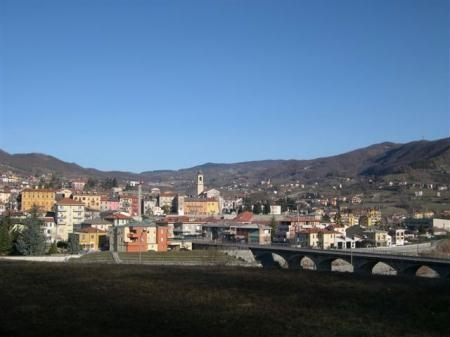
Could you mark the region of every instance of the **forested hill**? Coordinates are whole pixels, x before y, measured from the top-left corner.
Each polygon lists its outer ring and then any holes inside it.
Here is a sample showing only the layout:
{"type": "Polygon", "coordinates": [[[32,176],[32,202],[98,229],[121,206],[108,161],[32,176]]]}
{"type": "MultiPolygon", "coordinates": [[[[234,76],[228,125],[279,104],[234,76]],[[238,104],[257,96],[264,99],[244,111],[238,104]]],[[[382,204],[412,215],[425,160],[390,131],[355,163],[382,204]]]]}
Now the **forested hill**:
{"type": "Polygon", "coordinates": [[[296,180],[307,182],[332,177],[345,177],[354,178],[360,176],[382,177],[388,175],[403,175],[423,177],[427,179],[448,181],[450,160],[450,137],[433,141],[416,141],[405,144],[385,143],[377,144],[335,156],[306,160],[266,160],[227,164],[208,163],[185,169],[152,171],[137,173],[114,171],[107,172],[89,168],[84,168],[74,163],[68,163],[51,156],[36,153],[24,154],[10,154],[0,150],[0,171],[12,171],[21,175],[34,175],[55,172],[67,178],[85,178],[90,177],[97,178],[114,177],[124,180],[139,180],[156,183],[169,182],[175,186],[193,181],[197,171],[202,170],[208,181],[210,187],[229,185],[234,182],[245,181],[252,183],[268,179],[278,182],[286,182],[296,180]]]}

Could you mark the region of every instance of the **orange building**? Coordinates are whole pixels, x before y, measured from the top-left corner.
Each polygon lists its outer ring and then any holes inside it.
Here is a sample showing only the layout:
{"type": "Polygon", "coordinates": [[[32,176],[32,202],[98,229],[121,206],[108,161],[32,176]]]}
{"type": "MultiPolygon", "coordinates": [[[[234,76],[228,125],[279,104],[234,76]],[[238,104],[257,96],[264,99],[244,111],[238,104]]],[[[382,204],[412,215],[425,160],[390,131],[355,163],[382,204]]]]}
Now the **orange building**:
{"type": "Polygon", "coordinates": [[[166,226],[158,226],[156,227],[156,231],[157,251],[160,252],[166,252],[168,247],[168,227],[166,226]]]}
{"type": "Polygon", "coordinates": [[[39,211],[43,212],[47,212],[52,211],[54,206],[56,202],[56,191],[52,189],[26,189],[22,191],[21,211],[27,211],[31,210],[34,206],[38,207],[39,211]]]}
{"type": "Polygon", "coordinates": [[[145,252],[150,250],[154,251],[163,252],[167,251],[168,245],[168,226],[162,226],[149,225],[145,226],[125,225],[123,226],[115,226],[110,229],[110,249],[120,252],[145,252]]]}
{"type": "Polygon", "coordinates": [[[148,250],[147,237],[147,227],[133,227],[128,227],[128,232],[126,237],[125,246],[125,252],[144,252],[148,250]]]}

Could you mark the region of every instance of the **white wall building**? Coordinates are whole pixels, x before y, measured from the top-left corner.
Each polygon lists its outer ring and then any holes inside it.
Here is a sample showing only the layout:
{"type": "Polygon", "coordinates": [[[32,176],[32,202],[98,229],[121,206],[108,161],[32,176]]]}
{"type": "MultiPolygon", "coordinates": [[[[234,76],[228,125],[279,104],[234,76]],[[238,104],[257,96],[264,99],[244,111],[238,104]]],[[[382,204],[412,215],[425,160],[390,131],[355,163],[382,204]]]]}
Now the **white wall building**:
{"type": "Polygon", "coordinates": [[[41,219],[43,222],[42,227],[41,227],[45,238],[46,244],[49,245],[57,241],[57,227],[55,221],[53,217],[46,217],[41,219]]]}
{"type": "Polygon", "coordinates": [[[275,215],[281,215],[281,206],[279,205],[271,205],[270,208],[270,214],[275,215]]]}
{"type": "Polygon", "coordinates": [[[450,220],[448,219],[440,219],[434,218],[433,221],[433,227],[435,228],[439,228],[443,229],[447,231],[450,231],[450,220]]]}
{"type": "Polygon", "coordinates": [[[65,198],[60,201],[56,204],[57,227],[56,240],[59,241],[67,241],[70,233],[73,233],[74,225],[82,223],[85,219],[85,208],[84,204],[80,201],[76,201],[72,199],[65,198]]]}

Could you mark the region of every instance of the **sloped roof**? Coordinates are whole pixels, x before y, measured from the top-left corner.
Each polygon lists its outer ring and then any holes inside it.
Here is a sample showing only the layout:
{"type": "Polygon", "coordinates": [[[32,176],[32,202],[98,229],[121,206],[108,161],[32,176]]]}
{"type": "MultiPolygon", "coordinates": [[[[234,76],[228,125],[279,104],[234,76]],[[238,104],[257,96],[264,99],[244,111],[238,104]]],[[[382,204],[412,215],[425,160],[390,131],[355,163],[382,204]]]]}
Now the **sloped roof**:
{"type": "Polygon", "coordinates": [[[75,205],[80,206],[85,204],[80,201],[77,201],[70,198],[64,198],[57,202],[57,205],[75,205]]]}
{"type": "Polygon", "coordinates": [[[83,233],[106,233],[106,231],[102,230],[92,227],[86,227],[76,232],[83,233]]]}
{"type": "Polygon", "coordinates": [[[233,220],[239,222],[249,222],[251,221],[253,217],[253,213],[248,211],[246,211],[237,215],[233,220]]]}

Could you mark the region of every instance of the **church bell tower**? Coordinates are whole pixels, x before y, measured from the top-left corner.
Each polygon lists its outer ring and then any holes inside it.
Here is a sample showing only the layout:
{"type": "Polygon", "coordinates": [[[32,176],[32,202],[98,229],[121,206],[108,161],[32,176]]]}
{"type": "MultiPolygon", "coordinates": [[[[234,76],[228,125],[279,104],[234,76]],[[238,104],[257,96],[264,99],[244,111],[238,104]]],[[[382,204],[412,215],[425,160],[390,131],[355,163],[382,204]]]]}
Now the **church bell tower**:
{"type": "Polygon", "coordinates": [[[198,171],[197,174],[197,194],[198,196],[204,192],[204,177],[202,171],[198,171]]]}

